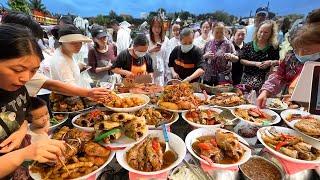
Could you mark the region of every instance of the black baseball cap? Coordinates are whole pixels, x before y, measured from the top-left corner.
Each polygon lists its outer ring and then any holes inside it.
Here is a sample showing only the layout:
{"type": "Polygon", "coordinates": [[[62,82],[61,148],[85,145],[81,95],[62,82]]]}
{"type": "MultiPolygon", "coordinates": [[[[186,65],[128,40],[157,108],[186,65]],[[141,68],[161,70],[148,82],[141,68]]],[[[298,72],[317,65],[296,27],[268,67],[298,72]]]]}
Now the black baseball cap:
{"type": "Polygon", "coordinates": [[[265,14],[265,16],[268,16],[268,8],[266,7],[259,7],[256,11],[256,15],[261,14],[265,14]]]}
{"type": "Polygon", "coordinates": [[[91,33],[92,37],[96,38],[107,37],[108,35],[103,28],[99,27],[95,28],[93,28],[91,33]]]}

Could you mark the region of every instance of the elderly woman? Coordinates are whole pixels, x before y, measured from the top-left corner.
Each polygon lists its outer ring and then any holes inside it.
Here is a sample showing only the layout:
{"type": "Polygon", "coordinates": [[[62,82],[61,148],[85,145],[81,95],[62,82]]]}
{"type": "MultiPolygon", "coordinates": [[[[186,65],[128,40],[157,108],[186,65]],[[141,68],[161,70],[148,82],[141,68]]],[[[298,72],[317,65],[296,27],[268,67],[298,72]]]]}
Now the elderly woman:
{"type": "Polygon", "coordinates": [[[204,49],[206,43],[212,38],[210,34],[210,25],[208,21],[205,21],[201,23],[201,36],[200,36],[196,38],[195,39],[193,43],[195,45],[201,49],[204,49]]]}
{"type": "Polygon", "coordinates": [[[271,67],[278,64],[279,56],[279,52],[277,38],[277,26],[275,22],[271,20],[267,20],[259,24],[254,34],[254,40],[243,47],[239,55],[240,61],[244,66],[244,71],[242,79],[242,83],[249,85],[253,90],[259,91],[266,79],[266,77],[271,67]]]}
{"type": "Polygon", "coordinates": [[[128,48],[128,49],[121,52],[120,53],[111,68],[113,72],[125,77],[129,77],[131,78],[140,75],[150,74],[152,77],[153,70],[152,65],[152,61],[151,57],[147,54],[148,49],[148,45],[149,43],[147,37],[143,34],[138,34],[133,41],[133,45],[132,48],[128,48]]]}
{"type": "Polygon", "coordinates": [[[217,23],[213,28],[214,39],[207,43],[204,49],[204,53],[203,57],[206,62],[205,68],[206,66],[206,71],[204,77],[204,83],[210,85],[215,85],[228,83],[232,83],[231,70],[232,66],[232,62],[238,61],[238,57],[234,55],[235,51],[232,43],[224,37],[224,31],[225,26],[221,23],[217,23]]]}
{"type": "Polygon", "coordinates": [[[149,52],[153,62],[154,75],[154,83],[163,86],[168,79],[165,78],[165,72],[168,71],[169,67],[167,66],[167,62],[170,51],[169,43],[169,39],[165,36],[165,32],[163,28],[163,24],[162,19],[158,17],[154,17],[151,21],[150,23],[150,27],[149,34],[150,32],[149,41],[149,52]]]}
{"type": "Polygon", "coordinates": [[[184,81],[189,82],[193,82],[198,81],[200,76],[205,73],[204,72],[204,63],[202,59],[202,55],[201,50],[197,47],[193,45],[193,42],[194,34],[193,30],[189,28],[186,28],[181,31],[180,36],[181,45],[174,48],[170,55],[169,60],[169,66],[171,70],[172,74],[172,77],[176,79],[181,79],[184,81]]]}

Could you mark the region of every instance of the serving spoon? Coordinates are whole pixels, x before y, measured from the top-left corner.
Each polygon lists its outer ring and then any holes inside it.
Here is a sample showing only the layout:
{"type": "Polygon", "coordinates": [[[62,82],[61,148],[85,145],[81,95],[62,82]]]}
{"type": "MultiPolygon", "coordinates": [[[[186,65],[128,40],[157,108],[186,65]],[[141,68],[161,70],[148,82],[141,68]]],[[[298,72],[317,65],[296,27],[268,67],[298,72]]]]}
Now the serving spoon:
{"type": "Polygon", "coordinates": [[[165,163],[170,164],[177,160],[178,156],[176,152],[172,149],[169,143],[169,141],[166,125],[164,124],[162,124],[162,129],[164,137],[165,143],[165,152],[163,154],[163,158],[165,163]]]}

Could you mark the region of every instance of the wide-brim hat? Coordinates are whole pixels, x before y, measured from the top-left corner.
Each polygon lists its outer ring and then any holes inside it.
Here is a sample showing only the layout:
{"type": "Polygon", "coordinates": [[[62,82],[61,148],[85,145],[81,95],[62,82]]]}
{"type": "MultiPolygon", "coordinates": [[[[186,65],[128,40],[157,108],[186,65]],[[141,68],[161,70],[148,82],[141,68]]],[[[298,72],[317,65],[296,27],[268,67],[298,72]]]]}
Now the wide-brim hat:
{"type": "Polygon", "coordinates": [[[85,42],[85,43],[93,41],[91,39],[81,34],[69,34],[67,35],[61,36],[59,40],[59,42],[63,43],[74,42],[85,42]]]}

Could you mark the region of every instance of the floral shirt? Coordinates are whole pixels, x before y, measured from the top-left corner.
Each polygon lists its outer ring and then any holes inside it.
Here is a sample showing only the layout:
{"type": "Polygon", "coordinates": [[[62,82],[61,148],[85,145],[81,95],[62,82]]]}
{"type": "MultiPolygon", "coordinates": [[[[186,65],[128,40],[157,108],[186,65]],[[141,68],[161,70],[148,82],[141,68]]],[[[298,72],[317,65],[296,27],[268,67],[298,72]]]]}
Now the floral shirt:
{"type": "Polygon", "coordinates": [[[266,90],[273,95],[279,94],[283,87],[288,87],[292,81],[298,77],[301,72],[303,67],[303,63],[299,62],[292,51],[289,51],[286,56],[284,60],[282,61],[281,62],[276,72],[275,72],[271,74],[263,85],[260,91],[265,90],[266,90]]]}
{"type": "MultiPolygon", "coordinates": [[[[230,53],[235,54],[235,50],[233,44],[228,40],[225,39],[221,41],[212,40],[207,43],[204,48],[204,53],[212,51],[210,52],[214,53],[214,57],[205,59],[205,61],[206,59],[204,80],[206,81],[210,81],[212,77],[218,77],[222,75],[224,76],[224,75],[228,76],[228,78],[224,80],[230,80],[231,82],[231,76],[232,62],[226,59],[224,56],[225,53],[230,53]]],[[[220,81],[222,80],[217,80],[220,81]]]]}
{"type": "MultiPolygon", "coordinates": [[[[243,59],[251,61],[262,62],[269,60],[278,60],[279,58],[279,48],[275,49],[271,46],[270,45],[266,47],[263,49],[258,49],[256,44],[253,40],[252,42],[245,44],[243,48],[241,50],[239,54],[239,59],[243,59]]],[[[263,84],[269,71],[270,71],[270,68],[264,69],[259,69],[258,67],[250,66],[244,66],[243,76],[242,81],[242,83],[246,84],[252,87],[254,90],[259,91],[263,84]]]]}

